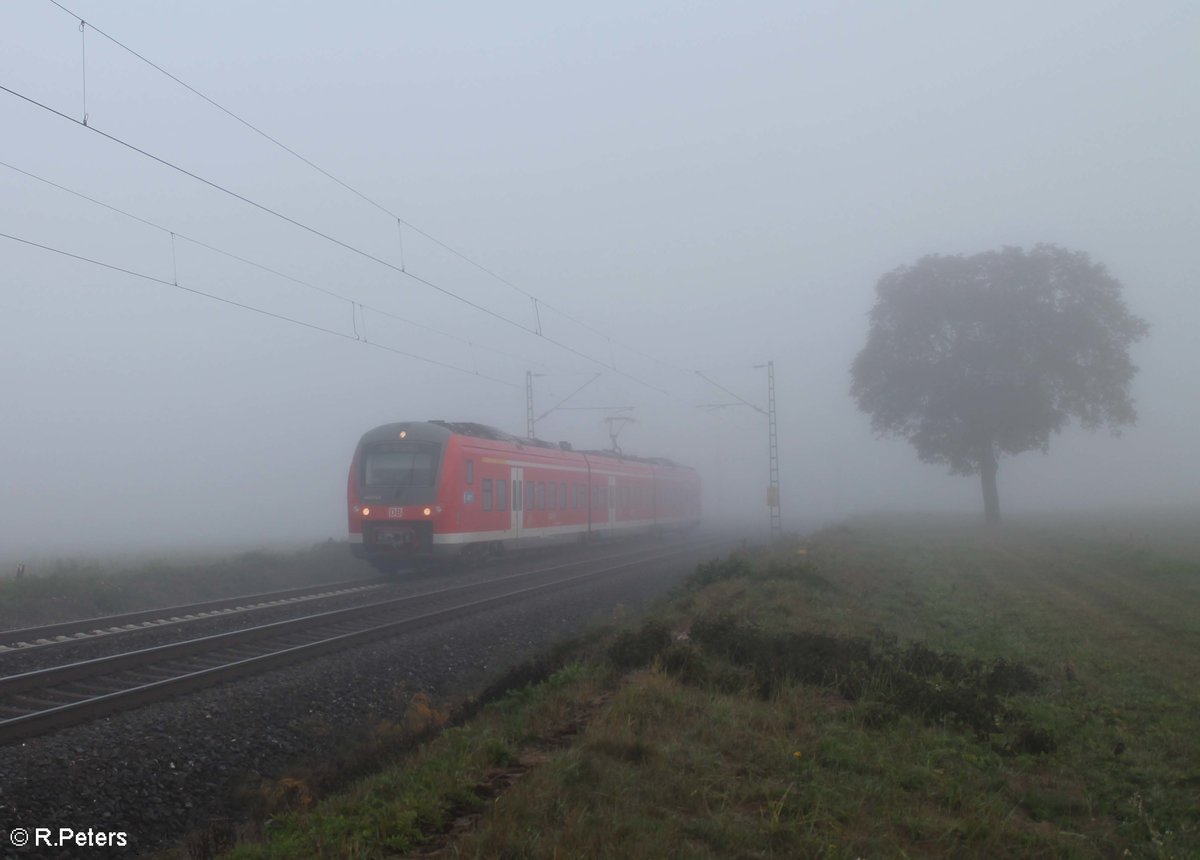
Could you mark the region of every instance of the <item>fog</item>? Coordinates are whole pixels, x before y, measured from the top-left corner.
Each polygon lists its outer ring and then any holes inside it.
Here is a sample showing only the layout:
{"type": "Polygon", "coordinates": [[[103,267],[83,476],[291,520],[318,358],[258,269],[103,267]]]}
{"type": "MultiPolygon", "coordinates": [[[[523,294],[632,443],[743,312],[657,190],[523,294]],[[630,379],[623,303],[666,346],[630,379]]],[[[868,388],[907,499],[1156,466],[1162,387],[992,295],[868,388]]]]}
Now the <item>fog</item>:
{"type": "Polygon", "coordinates": [[[863,344],[877,278],[928,253],[957,254],[1046,241],[1087,252],[1124,283],[1128,306],[1152,326],[1134,352],[1139,423],[1118,438],[1067,430],[1041,453],[1003,460],[998,480],[1005,514],[1079,508],[1133,508],[1200,502],[1197,359],[1200,112],[1193,91],[1200,76],[1200,8],[1192,3],[849,4],[845,3],[497,4],[63,2],[87,27],[49,1],[2,4],[0,12],[0,233],[0,265],[0,561],[141,549],[267,545],[343,537],[348,458],[363,431],[392,420],[474,420],[525,433],[525,373],[532,370],[539,437],[607,448],[606,415],[630,415],[618,441],[627,453],[671,457],[702,469],[708,516],[766,532],[767,428],[765,417],[735,400],[695,372],[765,409],[768,359],[775,363],[784,527],[804,529],[862,511],[979,511],[979,483],[918,462],[907,442],[877,439],[849,396],[849,364],[863,344]],[[350,186],[350,191],[96,32],[117,40],[350,186]],[[113,141],[113,137],[287,217],[296,225],[113,141]],[[105,268],[28,244],[43,245],[156,279],[105,268]],[[66,192],[28,173],[136,216],[139,221],[66,192]],[[238,261],[198,242],[305,283],[238,261]]]}

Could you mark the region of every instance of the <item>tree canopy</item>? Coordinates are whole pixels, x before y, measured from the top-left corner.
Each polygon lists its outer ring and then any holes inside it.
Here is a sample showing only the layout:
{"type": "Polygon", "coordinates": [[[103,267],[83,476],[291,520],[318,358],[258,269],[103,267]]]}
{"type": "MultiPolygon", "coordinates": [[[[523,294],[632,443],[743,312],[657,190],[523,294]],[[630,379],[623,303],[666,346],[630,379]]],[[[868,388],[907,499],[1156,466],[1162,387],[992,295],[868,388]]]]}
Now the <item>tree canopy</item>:
{"type": "Polygon", "coordinates": [[[851,394],[878,434],[909,439],[922,462],[947,464],[952,474],[981,474],[986,519],[994,524],[1000,517],[995,477],[999,458],[1034,449],[1048,450],[1050,437],[1074,419],[1087,430],[1107,426],[1115,433],[1137,420],[1129,388],[1137,369],[1129,358],[1129,346],[1147,334],[1147,324],[1126,308],[1120,283],[1084,253],[1041,243],[1028,252],[1015,246],[968,256],[931,255],[887,273],[878,281],[867,342],[853,362],[851,394]]]}

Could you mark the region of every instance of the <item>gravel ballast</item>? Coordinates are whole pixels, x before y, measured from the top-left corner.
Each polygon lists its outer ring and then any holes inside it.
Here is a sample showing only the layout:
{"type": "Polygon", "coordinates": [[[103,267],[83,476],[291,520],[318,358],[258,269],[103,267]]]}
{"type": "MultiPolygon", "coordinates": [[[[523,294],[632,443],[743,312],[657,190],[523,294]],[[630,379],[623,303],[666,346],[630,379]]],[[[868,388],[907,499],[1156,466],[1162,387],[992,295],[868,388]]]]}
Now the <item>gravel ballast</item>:
{"type": "Polygon", "coordinates": [[[410,694],[424,690],[439,698],[473,694],[514,664],[598,621],[609,620],[618,606],[638,607],[684,578],[704,556],[657,564],[650,575],[642,568],[450,622],[161,703],[0,750],[0,857],[104,856],[114,851],[131,856],[175,843],[217,819],[238,819],[246,813],[246,801],[236,795],[305,761],[329,757],[385,719],[400,721],[410,694]],[[10,844],[7,831],[17,827],[125,832],[128,845],[125,849],[86,847],[16,850],[10,844]]]}

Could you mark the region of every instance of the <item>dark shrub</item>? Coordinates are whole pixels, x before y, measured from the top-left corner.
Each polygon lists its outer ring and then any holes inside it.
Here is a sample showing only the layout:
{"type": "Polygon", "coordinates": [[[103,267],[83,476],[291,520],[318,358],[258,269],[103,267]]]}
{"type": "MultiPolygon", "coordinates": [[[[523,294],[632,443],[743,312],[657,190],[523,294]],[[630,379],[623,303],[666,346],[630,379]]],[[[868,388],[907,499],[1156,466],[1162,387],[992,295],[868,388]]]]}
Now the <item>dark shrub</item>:
{"type": "Polygon", "coordinates": [[[687,584],[696,587],[703,587],[722,580],[737,578],[748,578],[753,574],[754,568],[746,557],[735,553],[724,559],[717,559],[698,565],[697,570],[687,579],[687,584]]]}
{"type": "Polygon", "coordinates": [[[672,640],[671,631],[661,622],[651,621],[637,631],[632,631],[621,633],[607,650],[608,661],[617,669],[626,670],[640,668],[649,664],[669,647],[672,640]]]}

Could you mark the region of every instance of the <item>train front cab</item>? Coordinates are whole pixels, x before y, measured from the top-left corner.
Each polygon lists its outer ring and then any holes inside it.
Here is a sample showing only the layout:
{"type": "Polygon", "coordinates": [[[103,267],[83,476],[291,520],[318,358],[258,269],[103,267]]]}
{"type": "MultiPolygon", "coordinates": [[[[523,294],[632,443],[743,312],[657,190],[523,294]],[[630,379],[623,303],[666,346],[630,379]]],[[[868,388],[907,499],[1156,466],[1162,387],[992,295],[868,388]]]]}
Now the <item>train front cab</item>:
{"type": "Polygon", "coordinates": [[[353,458],[348,479],[349,531],[353,554],[384,570],[393,570],[422,563],[432,557],[435,545],[433,538],[443,511],[439,490],[449,432],[435,426],[419,423],[386,425],[372,430],[362,438],[353,458]]]}

